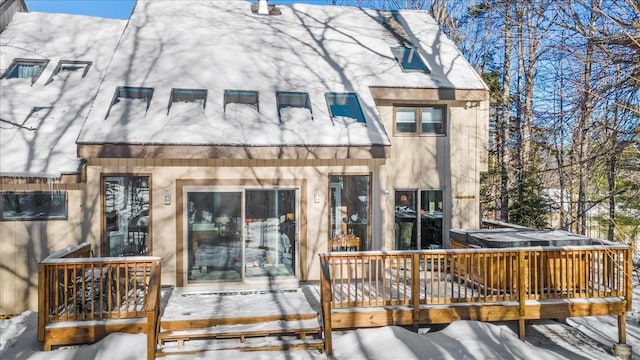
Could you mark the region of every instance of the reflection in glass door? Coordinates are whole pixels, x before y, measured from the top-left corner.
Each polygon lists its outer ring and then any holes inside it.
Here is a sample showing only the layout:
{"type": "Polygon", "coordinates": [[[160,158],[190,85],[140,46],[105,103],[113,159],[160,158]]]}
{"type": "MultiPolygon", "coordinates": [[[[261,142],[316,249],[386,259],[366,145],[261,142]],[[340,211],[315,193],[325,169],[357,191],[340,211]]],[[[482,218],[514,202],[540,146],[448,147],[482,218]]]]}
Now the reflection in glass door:
{"type": "Polygon", "coordinates": [[[442,247],[443,231],[443,190],[396,190],[395,195],[395,239],[396,243],[395,248],[399,250],[426,249],[436,249],[442,247]],[[417,220],[420,219],[419,226],[417,220]]]}
{"type": "Polygon", "coordinates": [[[187,193],[186,200],[185,214],[188,225],[187,241],[188,253],[188,281],[242,281],[242,192],[224,191],[193,191],[187,193]]]}
{"type": "Polygon", "coordinates": [[[295,231],[296,211],[295,190],[263,189],[259,190],[246,190],[245,206],[245,235],[246,277],[270,277],[295,276],[295,231]]]}

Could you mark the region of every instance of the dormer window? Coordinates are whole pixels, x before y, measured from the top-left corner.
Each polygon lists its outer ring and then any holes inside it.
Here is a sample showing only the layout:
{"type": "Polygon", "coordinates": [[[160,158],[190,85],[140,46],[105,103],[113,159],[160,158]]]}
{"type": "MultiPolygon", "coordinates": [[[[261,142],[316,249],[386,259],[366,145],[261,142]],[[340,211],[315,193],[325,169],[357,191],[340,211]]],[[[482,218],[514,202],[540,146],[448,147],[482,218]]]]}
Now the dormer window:
{"type": "Polygon", "coordinates": [[[9,79],[15,78],[26,79],[31,79],[31,84],[33,84],[38,78],[48,63],[48,60],[40,59],[23,59],[17,58],[13,60],[11,65],[3,75],[2,78],[9,79]]]}
{"type": "Polygon", "coordinates": [[[140,115],[144,116],[149,108],[154,89],[153,88],[120,86],[116,88],[114,96],[109,109],[105,117],[105,120],[111,114],[112,110],[118,110],[120,117],[127,117],[140,115]]]}
{"type": "Polygon", "coordinates": [[[403,46],[399,47],[392,47],[391,50],[398,63],[404,72],[420,72],[431,73],[427,66],[423,62],[415,48],[411,47],[406,47],[403,46]]]}
{"type": "Polygon", "coordinates": [[[343,119],[354,120],[360,123],[366,123],[357,95],[354,93],[326,93],[325,96],[332,120],[335,122],[336,120],[343,119]]]}
{"type": "Polygon", "coordinates": [[[206,106],[207,95],[208,91],[205,89],[175,89],[175,88],[171,90],[170,100],[167,111],[168,115],[172,108],[178,106],[178,103],[186,105],[192,108],[195,106],[201,108],[203,113],[206,106]]]}
{"type": "Polygon", "coordinates": [[[48,84],[55,80],[60,79],[65,80],[73,76],[78,76],[83,79],[87,74],[92,63],[88,61],[60,60],[58,64],[51,75],[46,84],[48,84]]]}
{"type": "Polygon", "coordinates": [[[308,93],[304,92],[290,92],[278,91],[276,94],[277,110],[280,123],[283,123],[283,119],[296,119],[301,117],[314,119],[311,110],[311,106],[308,93]]]}
{"type": "Polygon", "coordinates": [[[259,97],[257,91],[237,90],[224,90],[224,103],[223,108],[226,113],[227,104],[233,103],[238,104],[244,104],[252,106],[259,112],[259,97]]]}

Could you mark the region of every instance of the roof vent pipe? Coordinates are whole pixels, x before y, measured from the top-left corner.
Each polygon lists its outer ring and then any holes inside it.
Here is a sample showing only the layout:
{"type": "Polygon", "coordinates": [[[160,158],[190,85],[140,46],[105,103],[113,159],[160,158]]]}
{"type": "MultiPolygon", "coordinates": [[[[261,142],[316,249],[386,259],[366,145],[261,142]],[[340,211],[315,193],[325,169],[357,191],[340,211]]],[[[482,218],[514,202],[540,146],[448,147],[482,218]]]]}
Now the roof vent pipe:
{"type": "Polygon", "coordinates": [[[268,0],[259,0],[258,7],[258,14],[263,15],[269,15],[268,2],[268,0]]]}

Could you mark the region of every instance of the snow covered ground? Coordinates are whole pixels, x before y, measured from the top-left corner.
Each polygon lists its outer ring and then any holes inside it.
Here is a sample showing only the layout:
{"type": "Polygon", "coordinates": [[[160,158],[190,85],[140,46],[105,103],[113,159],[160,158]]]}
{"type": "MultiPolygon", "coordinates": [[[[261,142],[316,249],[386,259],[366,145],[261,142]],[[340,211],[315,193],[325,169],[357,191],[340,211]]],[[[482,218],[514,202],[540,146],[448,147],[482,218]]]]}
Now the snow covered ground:
{"type": "MultiPolygon", "coordinates": [[[[565,321],[541,320],[527,324],[525,343],[519,340],[515,331],[516,323],[484,323],[472,321],[457,321],[445,327],[436,327],[416,333],[400,327],[389,327],[374,329],[363,329],[333,333],[334,351],[333,359],[363,360],[370,359],[529,359],[616,359],[608,351],[617,340],[617,320],[613,317],[589,317],[585,318],[570,318],[565,321]]],[[[95,344],[61,349],[50,352],[42,352],[42,346],[37,340],[37,313],[26,312],[14,318],[0,321],[0,359],[33,360],[46,359],[51,360],[96,359],[113,360],[146,359],[146,335],[113,334],[95,344]]],[[[260,352],[216,351],[193,356],[172,356],[167,358],[173,360],[200,359],[221,359],[308,360],[326,359],[325,355],[314,351],[260,352]]],[[[633,347],[633,358],[640,358],[640,285],[634,288],[633,311],[627,315],[627,343],[633,347]]]]}

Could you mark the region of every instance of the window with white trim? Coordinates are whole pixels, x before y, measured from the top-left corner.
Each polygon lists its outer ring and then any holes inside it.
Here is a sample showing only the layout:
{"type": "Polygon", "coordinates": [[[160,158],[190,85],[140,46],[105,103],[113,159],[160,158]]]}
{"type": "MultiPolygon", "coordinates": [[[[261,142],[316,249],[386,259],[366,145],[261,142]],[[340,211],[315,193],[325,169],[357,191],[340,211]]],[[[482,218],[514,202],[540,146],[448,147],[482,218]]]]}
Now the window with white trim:
{"type": "Polygon", "coordinates": [[[365,117],[359,102],[358,97],[355,93],[326,93],[325,96],[332,120],[335,121],[339,119],[345,119],[354,120],[360,123],[365,123],[365,117]]]}
{"type": "Polygon", "coordinates": [[[59,60],[58,64],[47,81],[45,85],[55,81],[61,80],[65,81],[71,78],[71,77],[84,78],[87,74],[92,64],[90,61],[63,60],[59,60]]]}
{"type": "Polygon", "coordinates": [[[223,108],[226,113],[228,103],[229,104],[243,104],[253,106],[259,113],[259,95],[258,91],[242,90],[224,90],[224,103],[223,108]]]}
{"type": "Polygon", "coordinates": [[[446,134],[446,107],[442,106],[426,106],[422,107],[399,107],[395,108],[395,134],[431,134],[442,135],[446,134]]]}
{"type": "Polygon", "coordinates": [[[42,59],[29,59],[15,58],[9,68],[5,72],[2,76],[3,79],[10,79],[14,78],[25,79],[31,79],[32,84],[36,81],[41,74],[48,63],[48,60],[42,59]]]}
{"type": "Polygon", "coordinates": [[[105,117],[105,119],[111,115],[124,118],[139,116],[144,116],[148,110],[154,90],[153,88],[137,87],[121,86],[117,87],[109,109],[105,117]]]}
{"type": "Polygon", "coordinates": [[[276,91],[276,98],[279,121],[282,123],[286,120],[297,119],[313,119],[313,115],[311,110],[311,106],[308,93],[304,92],[298,92],[276,91]]]}
{"type": "Polygon", "coordinates": [[[415,48],[411,47],[400,46],[398,47],[392,47],[391,50],[398,63],[404,72],[419,72],[430,73],[429,69],[424,63],[415,48]]]}
{"type": "Polygon", "coordinates": [[[167,111],[167,115],[174,108],[187,108],[191,109],[195,106],[199,112],[203,112],[206,106],[207,94],[209,92],[205,89],[184,89],[172,88],[171,91],[170,99],[167,111]]]}

